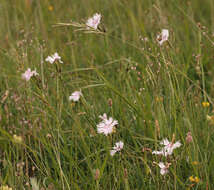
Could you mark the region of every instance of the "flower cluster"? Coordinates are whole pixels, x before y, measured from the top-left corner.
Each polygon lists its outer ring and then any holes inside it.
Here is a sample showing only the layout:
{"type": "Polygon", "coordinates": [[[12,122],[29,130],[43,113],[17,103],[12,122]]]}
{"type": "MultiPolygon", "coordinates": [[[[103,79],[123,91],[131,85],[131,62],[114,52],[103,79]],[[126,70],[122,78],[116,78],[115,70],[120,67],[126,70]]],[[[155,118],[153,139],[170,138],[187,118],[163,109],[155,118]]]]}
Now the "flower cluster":
{"type": "Polygon", "coordinates": [[[22,74],[22,79],[27,80],[25,81],[29,81],[32,76],[35,76],[40,75],[35,71],[37,70],[31,71],[31,69],[29,68],[25,71],[26,72],[22,74]]]}
{"type": "Polygon", "coordinates": [[[79,100],[82,95],[81,91],[76,91],[72,93],[70,97],[69,95],[69,100],[72,101],[76,102],[79,101],[79,100]]]}
{"type": "Polygon", "coordinates": [[[210,103],[208,102],[202,102],[202,106],[205,107],[205,108],[210,106],[210,103]]]}
{"type": "Polygon", "coordinates": [[[115,125],[119,124],[118,123],[118,121],[113,119],[111,116],[108,120],[106,113],[104,113],[103,116],[99,116],[100,120],[101,118],[102,120],[97,126],[97,131],[98,133],[102,133],[107,136],[109,134],[110,134],[115,131],[115,125]]]}
{"type": "Polygon", "coordinates": [[[92,16],[94,17],[89,18],[86,23],[86,24],[88,28],[87,29],[93,28],[91,29],[97,30],[99,23],[100,25],[101,18],[101,14],[96,13],[92,16]]]}
{"type": "Polygon", "coordinates": [[[161,175],[164,175],[168,173],[168,169],[170,164],[168,162],[166,165],[162,162],[161,161],[158,165],[160,168],[161,169],[160,172],[161,175]]]}
{"type": "Polygon", "coordinates": [[[160,35],[157,36],[158,43],[161,45],[163,44],[163,42],[167,41],[169,36],[169,31],[167,29],[163,29],[160,35]]]}
{"type": "Polygon", "coordinates": [[[191,176],[190,175],[189,180],[194,183],[199,183],[200,179],[196,176],[196,177],[191,176]]]}
{"type": "Polygon", "coordinates": [[[62,61],[60,56],[59,56],[57,52],[53,54],[54,55],[48,56],[45,60],[45,61],[51,63],[52,64],[57,61],[60,63],[63,63],[63,61],[62,61]]]}
{"type": "Polygon", "coordinates": [[[164,146],[160,151],[153,151],[152,154],[161,155],[165,156],[166,158],[168,155],[172,155],[174,149],[175,149],[181,146],[181,144],[178,140],[176,143],[169,142],[167,138],[165,139],[163,139],[160,143],[161,145],[165,145],[164,146]]]}
{"type": "MultiPolygon", "coordinates": [[[[107,135],[112,133],[115,132],[115,127],[118,123],[118,121],[113,119],[114,118],[110,117],[108,118],[106,113],[103,113],[105,114],[99,116],[99,117],[102,121],[98,124],[97,125],[97,131],[100,135],[101,133],[103,134],[107,136],[107,135]]],[[[124,143],[122,141],[118,141],[120,142],[115,143],[115,145],[111,151],[110,149],[110,155],[113,156],[114,156],[116,152],[120,152],[123,148],[124,147],[124,143]]]]}
{"type": "MultiPolygon", "coordinates": [[[[178,141],[174,143],[170,142],[169,142],[167,138],[163,139],[160,143],[160,144],[163,145],[162,149],[158,151],[153,151],[152,154],[161,155],[165,156],[166,157],[170,155],[172,155],[174,149],[175,149],[181,146],[181,143],[178,141]]],[[[171,164],[169,163],[163,164],[165,163],[161,162],[157,165],[161,168],[160,173],[162,175],[164,175],[168,173],[168,169],[171,164]]]]}
{"type": "Polygon", "coordinates": [[[122,141],[118,141],[120,142],[117,142],[113,148],[114,149],[110,151],[110,155],[113,156],[114,156],[115,153],[121,151],[123,149],[124,143],[122,141]]]}

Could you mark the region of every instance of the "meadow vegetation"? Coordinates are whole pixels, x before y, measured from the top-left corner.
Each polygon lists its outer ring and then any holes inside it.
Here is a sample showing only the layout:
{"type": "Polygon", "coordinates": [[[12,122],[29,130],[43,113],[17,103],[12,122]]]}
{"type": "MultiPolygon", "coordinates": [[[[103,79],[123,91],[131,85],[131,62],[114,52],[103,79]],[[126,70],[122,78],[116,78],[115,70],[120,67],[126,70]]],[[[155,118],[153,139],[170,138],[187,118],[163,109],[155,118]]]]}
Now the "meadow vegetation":
{"type": "Polygon", "coordinates": [[[210,0],[179,1],[175,0],[0,0],[0,148],[0,189],[9,190],[75,190],[91,189],[96,190],[162,190],[203,189],[210,190],[214,188],[214,157],[213,153],[214,141],[214,18],[214,1],[210,0]],[[100,14],[101,20],[95,28],[88,26],[89,20],[96,13],[100,14]],[[162,29],[168,30],[169,36],[162,44],[162,29]],[[111,128],[105,132],[106,126],[111,128]]]}

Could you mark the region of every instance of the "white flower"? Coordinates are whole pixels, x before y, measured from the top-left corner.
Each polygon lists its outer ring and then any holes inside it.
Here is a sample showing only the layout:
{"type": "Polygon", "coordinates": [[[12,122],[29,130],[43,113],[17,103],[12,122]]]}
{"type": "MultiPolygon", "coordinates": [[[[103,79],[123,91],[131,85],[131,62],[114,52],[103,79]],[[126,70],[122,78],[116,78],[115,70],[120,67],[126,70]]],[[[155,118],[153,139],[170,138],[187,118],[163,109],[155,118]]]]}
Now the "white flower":
{"type": "Polygon", "coordinates": [[[164,146],[160,151],[153,151],[152,154],[161,155],[167,156],[172,154],[174,149],[178,148],[182,145],[181,144],[178,140],[177,142],[173,144],[173,143],[168,141],[168,139],[163,139],[160,143],[161,145],[165,145],[164,146]]]}
{"type": "Polygon", "coordinates": [[[162,175],[164,175],[168,173],[168,167],[170,167],[163,164],[165,163],[161,162],[157,165],[160,167],[161,170],[160,171],[161,176],[162,175]]]}
{"type": "Polygon", "coordinates": [[[166,137],[165,139],[163,139],[160,143],[161,145],[165,145],[166,146],[170,144],[170,143],[166,137]]]}
{"type": "Polygon", "coordinates": [[[79,100],[82,95],[81,91],[76,91],[72,93],[70,97],[69,95],[69,100],[72,101],[76,102],[79,101],[79,100]]]}
{"type": "Polygon", "coordinates": [[[98,26],[100,23],[101,18],[101,14],[96,13],[92,16],[94,17],[89,18],[86,23],[86,25],[90,28],[92,28],[96,30],[98,26]]]}
{"type": "Polygon", "coordinates": [[[102,115],[99,116],[100,119],[105,120],[107,119],[107,116],[105,112],[102,117],[102,115]]]}
{"type": "Polygon", "coordinates": [[[164,154],[163,150],[159,151],[153,151],[152,154],[160,155],[164,155],[164,154]]]}
{"type": "Polygon", "coordinates": [[[124,145],[125,144],[121,141],[120,141],[118,142],[117,142],[113,148],[114,149],[110,151],[110,155],[113,156],[114,156],[115,153],[122,150],[124,145]]]}
{"type": "Polygon", "coordinates": [[[102,120],[97,126],[97,131],[98,133],[102,133],[107,136],[109,134],[113,132],[115,128],[114,126],[118,124],[118,121],[113,119],[111,116],[109,119],[108,119],[106,114],[104,112],[103,116],[99,116],[99,118],[103,119],[102,120]]]}
{"type": "Polygon", "coordinates": [[[159,34],[157,37],[157,39],[160,45],[162,45],[163,42],[168,40],[169,35],[169,31],[167,29],[163,29],[160,36],[159,34]]]}
{"type": "Polygon", "coordinates": [[[22,74],[22,79],[27,80],[25,81],[29,81],[32,76],[35,76],[40,75],[35,71],[37,70],[31,71],[31,69],[29,68],[25,71],[26,72],[22,74]]]}
{"type": "Polygon", "coordinates": [[[58,54],[57,52],[53,54],[54,55],[48,56],[45,60],[45,61],[50,62],[52,64],[56,61],[60,61],[58,62],[63,63],[61,60],[61,58],[58,54]]]}

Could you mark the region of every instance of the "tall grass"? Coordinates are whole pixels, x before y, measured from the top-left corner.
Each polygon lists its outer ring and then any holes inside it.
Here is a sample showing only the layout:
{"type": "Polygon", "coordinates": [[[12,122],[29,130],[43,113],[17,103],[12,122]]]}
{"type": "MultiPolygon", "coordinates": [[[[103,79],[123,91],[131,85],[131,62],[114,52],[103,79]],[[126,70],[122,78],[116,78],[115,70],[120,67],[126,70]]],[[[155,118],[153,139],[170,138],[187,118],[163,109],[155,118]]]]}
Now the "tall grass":
{"type": "Polygon", "coordinates": [[[214,189],[214,177],[213,172],[214,166],[213,147],[214,121],[213,117],[214,69],[213,65],[214,39],[214,4],[212,0],[196,1],[135,0],[131,1],[123,0],[89,0],[59,0],[24,0],[20,1],[0,0],[0,103],[0,166],[1,170],[0,184],[15,189],[45,189],[49,190],[98,189],[126,190],[137,189],[214,189]],[[57,23],[69,23],[76,22],[83,23],[96,12],[102,14],[101,28],[105,29],[105,33],[85,33],[72,26],[56,26],[57,23]],[[100,121],[99,116],[105,113],[120,123],[113,134],[107,136],[97,133],[97,125],[100,121]],[[165,138],[175,142],[180,140],[182,146],[174,151],[173,155],[167,157],[154,155],[151,151],[160,149],[160,141],[165,138]],[[46,62],[44,58],[56,52],[60,54],[64,64],[51,64],[46,62]],[[163,28],[169,29],[169,39],[160,47],[156,38],[163,28]],[[35,69],[39,73],[39,77],[33,77],[27,82],[20,77],[28,68],[35,69]],[[124,142],[124,149],[112,157],[109,152],[115,144],[120,140],[124,142]],[[78,102],[69,101],[69,97],[75,90],[81,90],[83,95],[78,102]],[[158,162],[170,163],[169,172],[165,175],[161,175],[158,162]],[[190,131],[194,141],[188,143],[185,138],[190,131]],[[191,180],[190,176],[198,177],[199,181],[191,180]],[[209,102],[207,108],[204,103],[209,102]]]}

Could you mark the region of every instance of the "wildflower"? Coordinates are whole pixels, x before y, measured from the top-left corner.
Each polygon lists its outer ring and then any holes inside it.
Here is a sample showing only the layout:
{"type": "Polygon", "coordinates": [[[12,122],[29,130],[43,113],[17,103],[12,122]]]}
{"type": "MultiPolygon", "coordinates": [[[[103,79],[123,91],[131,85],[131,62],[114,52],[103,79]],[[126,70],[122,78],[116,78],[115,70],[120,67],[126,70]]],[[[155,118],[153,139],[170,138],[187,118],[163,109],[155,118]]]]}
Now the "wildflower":
{"type": "Polygon", "coordinates": [[[161,169],[160,172],[161,175],[164,175],[168,173],[168,169],[170,164],[165,165],[163,162],[160,162],[158,165],[160,168],[161,169]]]}
{"type": "Polygon", "coordinates": [[[186,141],[187,143],[191,143],[193,140],[191,132],[188,132],[186,137],[186,141]]]}
{"type": "Polygon", "coordinates": [[[124,143],[122,141],[118,141],[120,142],[117,142],[113,148],[114,149],[110,151],[110,155],[113,156],[114,156],[115,153],[121,151],[123,149],[124,143]]]}
{"type": "Polygon", "coordinates": [[[92,16],[94,17],[89,18],[86,23],[86,25],[88,26],[88,30],[90,28],[94,28],[92,29],[97,30],[98,26],[100,23],[101,18],[101,14],[96,13],[92,16]]]}
{"type": "Polygon", "coordinates": [[[53,6],[51,4],[49,7],[48,5],[48,10],[51,11],[53,11],[53,6]]]}
{"type": "Polygon", "coordinates": [[[168,139],[163,139],[160,143],[161,145],[165,145],[164,146],[160,151],[153,151],[152,154],[161,155],[167,156],[172,154],[174,149],[175,149],[181,146],[181,144],[178,140],[177,142],[173,144],[173,143],[168,141],[168,139]]]}
{"type": "Polygon", "coordinates": [[[161,45],[162,45],[162,43],[168,40],[169,35],[169,31],[167,29],[163,29],[160,35],[157,36],[158,43],[161,45]]]}
{"type": "Polygon", "coordinates": [[[191,182],[197,183],[201,180],[196,176],[196,177],[190,176],[189,179],[191,182]]]}
{"type": "Polygon", "coordinates": [[[199,183],[200,180],[196,175],[195,179],[195,183],[199,183]]]}
{"type": "Polygon", "coordinates": [[[7,186],[8,185],[4,186],[5,185],[1,186],[0,185],[0,190],[11,190],[13,189],[7,186]]]}
{"type": "Polygon", "coordinates": [[[21,136],[13,135],[13,140],[17,143],[22,143],[22,137],[21,136]]]}
{"type": "Polygon", "coordinates": [[[22,74],[22,79],[27,80],[25,81],[29,81],[32,76],[35,76],[40,75],[35,71],[37,70],[31,71],[31,69],[29,68],[25,71],[26,72],[22,74]]]}
{"type": "Polygon", "coordinates": [[[46,62],[50,62],[52,65],[55,61],[59,61],[59,63],[63,63],[60,56],[59,56],[57,52],[53,54],[54,55],[48,56],[45,60],[46,62]]]}
{"type": "Polygon", "coordinates": [[[76,102],[79,101],[79,100],[82,95],[81,91],[76,91],[72,93],[70,97],[69,95],[69,100],[72,101],[76,102]]]}
{"type": "Polygon", "coordinates": [[[115,127],[114,126],[118,124],[118,121],[113,119],[111,116],[108,120],[106,113],[104,113],[103,116],[99,116],[100,120],[101,118],[102,120],[97,126],[97,131],[98,133],[102,133],[107,136],[109,134],[115,131],[115,127]]]}
{"type": "Polygon", "coordinates": [[[192,176],[190,176],[189,179],[192,183],[194,181],[194,177],[192,176]]]}
{"type": "Polygon", "coordinates": [[[210,105],[210,103],[208,102],[202,102],[202,106],[205,107],[209,107],[210,105]]]}
{"type": "Polygon", "coordinates": [[[196,166],[199,165],[199,162],[195,161],[193,161],[192,164],[196,166]]]}

